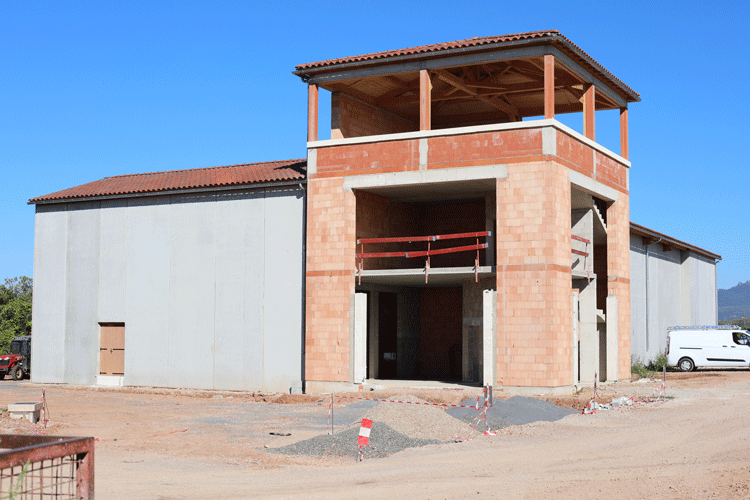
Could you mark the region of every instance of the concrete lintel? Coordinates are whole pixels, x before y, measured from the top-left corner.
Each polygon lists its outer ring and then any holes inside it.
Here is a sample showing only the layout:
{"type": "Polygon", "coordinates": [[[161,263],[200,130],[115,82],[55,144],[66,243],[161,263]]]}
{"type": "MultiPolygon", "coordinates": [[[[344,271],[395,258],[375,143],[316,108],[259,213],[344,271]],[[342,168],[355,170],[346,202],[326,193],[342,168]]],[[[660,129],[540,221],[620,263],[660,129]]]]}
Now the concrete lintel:
{"type": "Polygon", "coordinates": [[[506,164],[482,166],[451,168],[377,174],[369,174],[345,177],[343,185],[344,189],[360,189],[393,186],[417,185],[491,179],[506,178],[508,173],[506,164]]]}
{"type": "MultiPolygon", "coordinates": [[[[406,269],[363,270],[361,273],[362,283],[400,284],[408,284],[414,286],[424,286],[425,268],[413,268],[406,269]]],[[[459,283],[466,279],[474,279],[475,275],[474,267],[452,267],[448,268],[430,268],[428,275],[429,280],[427,285],[434,284],[438,284],[459,283]]],[[[493,276],[496,269],[492,266],[479,266],[478,275],[479,279],[493,276]]]]}
{"type": "Polygon", "coordinates": [[[568,172],[568,176],[570,183],[583,190],[591,194],[610,202],[617,202],[619,194],[618,191],[595,180],[583,174],[569,169],[568,172]]]}

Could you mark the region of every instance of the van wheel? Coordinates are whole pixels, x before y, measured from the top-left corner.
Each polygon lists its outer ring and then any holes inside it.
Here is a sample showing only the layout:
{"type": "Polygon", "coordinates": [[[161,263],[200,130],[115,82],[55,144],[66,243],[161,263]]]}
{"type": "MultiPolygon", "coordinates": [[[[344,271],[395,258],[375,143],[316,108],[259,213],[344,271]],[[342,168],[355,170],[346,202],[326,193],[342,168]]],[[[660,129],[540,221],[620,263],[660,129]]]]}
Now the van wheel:
{"type": "Polygon", "coordinates": [[[683,358],[679,360],[678,365],[681,371],[685,372],[689,372],[693,370],[694,370],[694,362],[689,358],[683,358]]]}

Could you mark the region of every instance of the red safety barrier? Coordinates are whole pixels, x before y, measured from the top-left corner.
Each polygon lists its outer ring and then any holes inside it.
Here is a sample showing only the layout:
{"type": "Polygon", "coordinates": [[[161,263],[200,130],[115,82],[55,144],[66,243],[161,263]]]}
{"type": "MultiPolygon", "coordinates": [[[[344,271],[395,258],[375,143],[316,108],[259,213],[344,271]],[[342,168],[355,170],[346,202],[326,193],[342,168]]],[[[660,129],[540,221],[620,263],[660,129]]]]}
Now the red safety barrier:
{"type": "Polygon", "coordinates": [[[430,256],[435,255],[473,251],[477,252],[475,263],[475,281],[478,282],[479,250],[489,248],[489,243],[479,243],[479,237],[491,237],[491,231],[483,231],[481,232],[459,233],[440,235],[376,238],[362,238],[357,240],[357,244],[360,245],[360,252],[355,255],[358,261],[358,281],[361,285],[361,275],[363,268],[363,262],[365,258],[390,258],[399,257],[403,258],[426,257],[425,272],[425,282],[427,284],[430,266],[430,256]],[[411,243],[413,242],[427,242],[428,246],[427,250],[396,252],[375,252],[365,253],[364,248],[365,243],[411,243]],[[464,239],[466,238],[476,238],[476,244],[431,250],[431,242],[455,239],[464,239]]]}

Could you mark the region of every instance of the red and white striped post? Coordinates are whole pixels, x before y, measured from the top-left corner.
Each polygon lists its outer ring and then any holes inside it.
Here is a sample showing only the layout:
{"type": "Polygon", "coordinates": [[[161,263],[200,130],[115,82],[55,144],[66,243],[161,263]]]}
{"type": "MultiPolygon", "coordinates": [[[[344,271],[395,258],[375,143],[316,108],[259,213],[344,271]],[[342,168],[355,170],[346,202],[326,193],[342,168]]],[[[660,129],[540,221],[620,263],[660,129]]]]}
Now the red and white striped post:
{"type": "Polygon", "coordinates": [[[363,457],[362,452],[362,448],[369,445],[369,438],[373,421],[367,418],[363,418],[357,442],[359,448],[358,461],[362,461],[363,457]]]}

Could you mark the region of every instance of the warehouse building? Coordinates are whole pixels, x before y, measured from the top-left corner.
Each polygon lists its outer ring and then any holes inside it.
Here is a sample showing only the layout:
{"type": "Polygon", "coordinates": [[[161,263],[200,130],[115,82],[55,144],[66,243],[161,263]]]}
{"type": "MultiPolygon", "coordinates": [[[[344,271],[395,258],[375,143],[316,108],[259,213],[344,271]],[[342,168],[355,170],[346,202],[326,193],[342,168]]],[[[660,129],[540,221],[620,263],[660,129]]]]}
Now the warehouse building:
{"type": "Polygon", "coordinates": [[[35,230],[32,379],[37,382],[283,391],[302,391],[303,266],[305,191],[305,161],[278,162],[111,177],[30,200],[36,205],[35,230]]]}
{"type": "MultiPolygon", "coordinates": [[[[418,381],[433,380],[492,385],[516,391],[562,392],[581,382],[630,378],[633,227],[629,222],[628,104],[641,100],[636,93],[560,33],[552,31],[473,39],[301,65],[294,72],[308,85],[308,159],[115,177],[36,198],[34,341],[34,381],[282,391],[327,391],[380,380],[418,381]],[[620,110],[620,150],[617,154],[596,143],[595,110],[620,110]],[[331,92],[331,139],[318,139],[318,96],[321,89],[331,92]],[[582,135],[554,118],[560,113],[581,113],[582,135]]],[[[700,282],[685,278],[688,288],[700,282]]]]}
{"type": "Polygon", "coordinates": [[[632,354],[635,359],[645,362],[652,360],[665,351],[667,340],[667,328],[671,326],[718,325],[717,264],[721,256],[631,222],[630,252],[631,256],[631,317],[632,333],[631,338],[632,354]]]}

